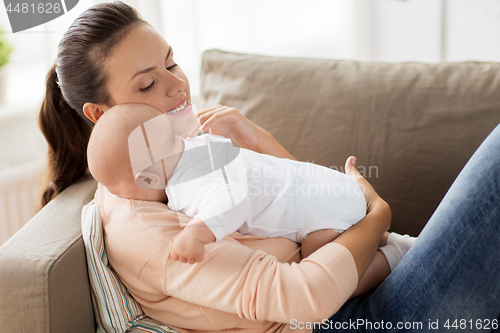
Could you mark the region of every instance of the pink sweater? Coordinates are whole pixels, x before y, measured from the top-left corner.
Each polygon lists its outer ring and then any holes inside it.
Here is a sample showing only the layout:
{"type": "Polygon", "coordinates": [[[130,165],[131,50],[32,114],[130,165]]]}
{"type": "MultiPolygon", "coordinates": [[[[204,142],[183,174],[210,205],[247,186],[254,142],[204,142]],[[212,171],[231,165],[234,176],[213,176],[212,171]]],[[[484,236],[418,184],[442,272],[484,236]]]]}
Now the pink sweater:
{"type": "Polygon", "coordinates": [[[182,332],[220,331],[252,333],[273,332],[310,332],[310,329],[297,329],[308,322],[318,322],[334,314],[356,289],[358,278],[354,260],[350,252],[340,244],[331,243],[323,247],[305,259],[301,261],[299,245],[285,238],[262,238],[234,233],[217,242],[206,246],[205,260],[193,265],[173,261],[168,255],[174,238],[181,230],[180,222],[187,223],[189,217],[181,216],[182,221],[164,203],[123,199],[113,195],[100,184],[96,194],[96,201],[99,205],[105,233],[105,242],[110,263],[132,295],[141,305],[147,315],[182,332]]]}

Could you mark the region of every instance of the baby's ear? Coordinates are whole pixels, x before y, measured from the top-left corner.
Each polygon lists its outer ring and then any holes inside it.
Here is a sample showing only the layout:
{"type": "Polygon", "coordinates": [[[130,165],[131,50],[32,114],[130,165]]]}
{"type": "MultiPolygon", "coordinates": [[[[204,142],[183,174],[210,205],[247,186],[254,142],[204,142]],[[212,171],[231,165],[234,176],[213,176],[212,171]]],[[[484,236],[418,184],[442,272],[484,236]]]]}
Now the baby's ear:
{"type": "Polygon", "coordinates": [[[163,189],[165,188],[165,184],[162,178],[155,173],[150,171],[140,171],[135,177],[135,183],[140,187],[146,189],[163,189]]]}

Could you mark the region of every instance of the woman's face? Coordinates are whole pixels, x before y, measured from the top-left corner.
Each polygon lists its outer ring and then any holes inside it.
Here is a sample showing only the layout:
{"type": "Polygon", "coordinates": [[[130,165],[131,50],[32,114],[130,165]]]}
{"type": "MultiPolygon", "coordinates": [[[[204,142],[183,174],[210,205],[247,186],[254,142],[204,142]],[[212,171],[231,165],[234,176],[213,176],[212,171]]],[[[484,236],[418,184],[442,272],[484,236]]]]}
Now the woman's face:
{"type": "Polygon", "coordinates": [[[142,103],[150,105],[165,113],[173,110],[191,99],[188,79],[182,70],[173,60],[173,50],[151,25],[143,24],[132,29],[126,36],[112,51],[105,61],[105,69],[108,76],[107,88],[112,100],[115,104],[134,103],[142,103]]]}

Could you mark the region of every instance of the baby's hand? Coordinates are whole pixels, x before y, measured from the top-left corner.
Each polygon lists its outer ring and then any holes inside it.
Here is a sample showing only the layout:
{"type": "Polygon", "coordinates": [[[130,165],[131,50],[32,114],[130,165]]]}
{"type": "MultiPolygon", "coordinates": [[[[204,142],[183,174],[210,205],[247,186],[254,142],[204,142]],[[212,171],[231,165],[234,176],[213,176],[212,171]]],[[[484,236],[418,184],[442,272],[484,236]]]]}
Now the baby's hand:
{"type": "Polygon", "coordinates": [[[201,262],[204,258],[204,243],[192,237],[185,232],[181,232],[174,240],[172,248],[170,254],[173,260],[178,260],[185,263],[193,264],[197,262],[201,262]]]}

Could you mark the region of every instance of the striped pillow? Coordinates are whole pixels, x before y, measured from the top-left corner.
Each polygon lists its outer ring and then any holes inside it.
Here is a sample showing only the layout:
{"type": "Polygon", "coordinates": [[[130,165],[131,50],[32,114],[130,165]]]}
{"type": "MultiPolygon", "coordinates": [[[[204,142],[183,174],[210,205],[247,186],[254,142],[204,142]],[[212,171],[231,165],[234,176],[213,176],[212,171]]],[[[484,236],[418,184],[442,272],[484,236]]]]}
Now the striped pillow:
{"type": "Polygon", "coordinates": [[[85,245],[89,277],[94,311],[97,324],[97,328],[96,332],[101,333],[117,332],[121,333],[126,332],[146,332],[169,333],[178,333],[178,332],[153,320],[145,315],[140,306],[131,296],[112,270],[108,266],[108,261],[103,240],[102,226],[98,206],[93,199],[90,203],[83,207],[81,224],[83,239],[85,245]]]}

